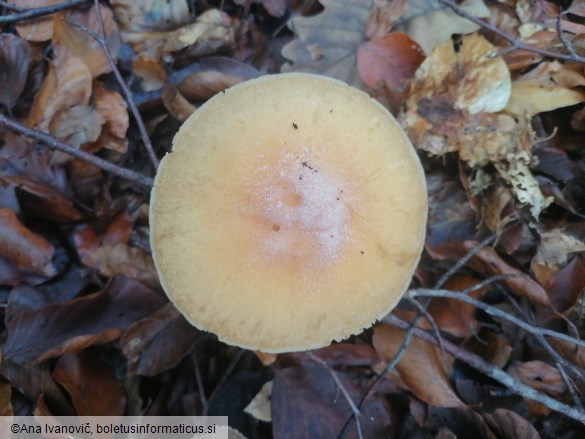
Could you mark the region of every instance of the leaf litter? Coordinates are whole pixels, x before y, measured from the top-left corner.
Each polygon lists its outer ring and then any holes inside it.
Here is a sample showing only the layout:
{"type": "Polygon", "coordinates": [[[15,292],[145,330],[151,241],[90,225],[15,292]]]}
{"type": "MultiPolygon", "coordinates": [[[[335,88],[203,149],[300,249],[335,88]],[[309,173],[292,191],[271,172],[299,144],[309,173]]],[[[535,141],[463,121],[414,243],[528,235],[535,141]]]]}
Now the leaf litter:
{"type": "MultiPolygon", "coordinates": [[[[56,151],[0,125],[0,294],[4,303],[0,371],[6,383],[0,389],[3,413],[88,414],[118,415],[139,412],[163,414],[228,414],[232,425],[249,437],[528,437],[581,437],[585,429],[549,405],[530,401],[521,385],[579,409],[583,404],[585,348],[565,339],[536,337],[515,326],[507,317],[514,316],[547,335],[552,330],[576,338],[585,331],[582,295],[585,287],[585,157],[580,141],[585,125],[585,30],[583,2],[509,1],[390,0],[322,1],[240,0],[212,2],[177,0],[113,1],[77,7],[0,25],[0,113],[111,163],[152,177],[154,171],[141,142],[147,134],[161,157],[167,150],[178,127],[202,102],[244,80],[281,71],[316,73],[336,77],[368,92],[398,116],[424,163],[429,191],[429,223],[425,251],[413,280],[413,287],[431,289],[453,264],[461,265],[442,287],[490,306],[489,314],[455,298],[436,297],[418,327],[453,342],[476,359],[467,363],[416,337],[401,351],[406,332],[384,322],[347,341],[312,352],[273,355],[240,351],[190,326],[162,294],[149,248],[148,191],[133,181],[116,178],[92,164],[56,151]],[[480,360],[494,365],[512,379],[505,387],[474,370],[480,360]],[[125,97],[125,86],[133,93],[145,125],[142,130],[125,97]],[[102,39],[121,75],[118,79],[97,37],[102,39]],[[383,376],[385,365],[400,351],[404,357],[383,376]],[[490,235],[490,244],[477,248],[490,235]]],[[[0,19],[23,9],[34,10],[61,2],[12,0],[0,6],[0,19]]],[[[412,323],[416,308],[405,299],[395,313],[412,323]]]]}

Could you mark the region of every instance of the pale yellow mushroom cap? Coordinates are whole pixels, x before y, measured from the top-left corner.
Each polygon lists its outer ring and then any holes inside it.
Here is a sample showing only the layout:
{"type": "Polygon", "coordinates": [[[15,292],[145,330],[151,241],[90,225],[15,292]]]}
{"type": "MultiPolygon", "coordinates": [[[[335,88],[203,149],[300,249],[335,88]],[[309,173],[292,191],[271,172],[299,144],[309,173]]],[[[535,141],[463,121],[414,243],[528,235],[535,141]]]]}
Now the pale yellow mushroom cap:
{"type": "Polygon", "coordinates": [[[209,100],[184,123],[173,141],[173,151],[164,157],[157,174],[150,204],[151,242],[154,259],[165,293],[194,326],[214,333],[226,343],[267,352],[297,351],[321,347],[358,333],[389,312],[396,305],[409,284],[423,249],[427,210],[427,197],[423,171],[414,149],[394,118],[384,107],[364,93],[341,82],[322,76],[293,73],[261,77],[235,86],[209,100]]]}

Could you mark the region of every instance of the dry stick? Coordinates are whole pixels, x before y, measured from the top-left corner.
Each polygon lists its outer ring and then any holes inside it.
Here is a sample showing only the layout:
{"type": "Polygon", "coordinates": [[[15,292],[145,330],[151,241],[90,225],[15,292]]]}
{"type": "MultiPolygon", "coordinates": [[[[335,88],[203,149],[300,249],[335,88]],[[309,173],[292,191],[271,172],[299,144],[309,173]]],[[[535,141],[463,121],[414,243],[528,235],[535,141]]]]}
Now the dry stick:
{"type": "Polygon", "coordinates": [[[481,27],[494,33],[509,42],[513,46],[505,48],[505,52],[516,50],[524,50],[539,54],[546,57],[568,61],[573,61],[585,64],[585,57],[582,57],[575,54],[565,54],[535,47],[521,42],[514,37],[487,23],[465,11],[452,0],[437,0],[438,2],[454,11],[458,15],[467,19],[473,22],[481,27]]]}
{"type": "MultiPolygon", "coordinates": [[[[236,366],[239,361],[242,357],[247,351],[243,349],[240,349],[228,366],[224,372],[218,383],[213,390],[207,400],[207,407],[208,409],[211,403],[232,373],[236,366]]],[[[207,416],[208,412],[204,411],[204,416],[207,416]]]]}
{"type": "MultiPolygon", "coordinates": [[[[73,0],[49,6],[30,9],[26,9],[10,15],[0,16],[0,24],[13,23],[40,17],[78,6],[89,2],[89,0],[73,0]]],[[[2,5],[6,7],[10,7],[9,5],[5,5],[2,1],[2,5]]]]}
{"type": "Polygon", "coordinates": [[[203,413],[208,413],[208,407],[207,400],[205,396],[205,391],[202,378],[198,360],[196,353],[196,348],[192,352],[192,360],[194,364],[194,369],[198,391],[203,413]]]}
{"type": "Polygon", "coordinates": [[[149,187],[153,187],[153,180],[133,171],[118,166],[96,156],[75,148],[59,140],[48,134],[30,128],[4,115],[0,114],[0,126],[5,126],[10,130],[30,138],[50,147],[72,156],[84,162],[95,166],[105,171],[124,179],[129,180],[141,185],[149,187]]]}
{"type": "Polygon", "coordinates": [[[567,51],[573,56],[578,57],[573,47],[565,37],[562,28],[561,20],[562,14],[558,14],[557,17],[556,23],[556,27],[557,33],[562,44],[567,51]]]}
{"type": "Polygon", "coordinates": [[[339,379],[337,375],[333,369],[323,360],[312,353],[313,352],[308,351],[307,354],[313,361],[317,362],[323,366],[330,373],[336,384],[343,394],[349,405],[353,415],[356,421],[356,425],[359,438],[363,439],[363,436],[360,422],[359,417],[361,414],[359,408],[355,404],[349,393],[343,384],[339,379]]]}
{"type": "MultiPolygon", "coordinates": [[[[416,327],[423,316],[423,308],[425,311],[433,298],[427,298],[421,305],[421,307],[410,324],[410,328],[406,332],[404,338],[396,353],[389,363],[385,367],[383,371],[376,377],[358,404],[358,408],[361,408],[365,402],[369,399],[377,387],[384,378],[398,363],[404,354],[412,338],[414,329],[416,327]]],[[[460,269],[483,248],[495,240],[495,236],[489,236],[472,249],[447,271],[435,284],[435,288],[439,288],[445,283],[460,269]]],[[[338,439],[342,439],[345,435],[354,417],[352,415],[347,419],[338,436],[338,439]]]]}
{"type": "Polygon", "coordinates": [[[90,29],[84,26],[66,19],[65,20],[71,25],[92,37],[100,46],[106,56],[109,65],[124,95],[138,127],[141,137],[150,160],[156,170],[158,167],[159,162],[154,151],[152,144],[148,135],[146,127],[135,102],[132,94],[124,80],[108,47],[106,37],[103,19],[99,5],[99,0],[94,0],[101,35],[97,34],[90,29]]]}
{"type": "MultiPolygon", "coordinates": [[[[560,402],[516,380],[508,374],[497,367],[487,362],[477,355],[469,352],[446,340],[442,341],[447,352],[468,365],[497,381],[513,392],[525,398],[539,403],[574,420],[585,423],[585,412],[560,402]]],[[[411,327],[410,323],[394,315],[390,314],[384,318],[384,322],[403,330],[407,330],[411,327]]],[[[414,335],[419,338],[438,347],[438,341],[428,332],[419,328],[414,328],[414,335]]]]}

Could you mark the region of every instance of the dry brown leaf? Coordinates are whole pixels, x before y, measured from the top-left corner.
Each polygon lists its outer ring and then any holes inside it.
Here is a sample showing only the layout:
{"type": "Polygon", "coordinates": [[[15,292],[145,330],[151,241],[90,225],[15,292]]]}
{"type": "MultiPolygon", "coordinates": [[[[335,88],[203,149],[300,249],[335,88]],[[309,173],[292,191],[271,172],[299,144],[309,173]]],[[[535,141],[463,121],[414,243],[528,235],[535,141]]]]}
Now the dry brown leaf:
{"type": "Polygon", "coordinates": [[[365,35],[367,39],[374,39],[378,37],[381,37],[386,34],[391,30],[395,23],[401,16],[404,12],[407,6],[406,0],[374,0],[368,18],[365,29],[365,35]]]}
{"type": "Polygon", "coordinates": [[[142,54],[132,59],[132,70],[134,74],[141,78],[141,84],[144,91],[148,92],[160,89],[164,84],[167,78],[167,74],[165,70],[157,60],[145,54],[142,54]]]}
{"type": "Polygon", "coordinates": [[[167,84],[163,89],[161,96],[163,104],[171,116],[183,123],[197,108],[189,102],[177,89],[173,84],[167,84]]]}
{"type": "Polygon", "coordinates": [[[20,270],[25,270],[41,276],[49,277],[54,275],[56,271],[52,263],[52,259],[54,254],[54,247],[46,240],[41,236],[31,231],[22,224],[12,210],[8,208],[0,208],[0,257],[4,258],[20,270]]]}
{"type": "Polygon", "coordinates": [[[0,74],[0,103],[9,109],[12,108],[23,91],[26,83],[31,57],[31,53],[29,45],[23,40],[17,36],[3,32],[0,36],[0,67],[1,65],[0,74]]]}
{"type": "Polygon", "coordinates": [[[0,416],[13,416],[13,409],[11,401],[12,391],[12,387],[9,383],[1,382],[0,385],[0,416]]]}
{"type": "Polygon", "coordinates": [[[246,407],[244,411],[258,420],[265,422],[272,422],[270,400],[272,393],[273,385],[273,381],[268,381],[263,385],[261,389],[246,407]]]}
{"type": "MultiPolygon", "coordinates": [[[[46,16],[42,16],[31,20],[20,21],[16,26],[17,33],[24,39],[31,42],[43,42],[51,39],[53,32],[53,20],[54,14],[50,14],[46,16]]],[[[60,3],[63,0],[9,0],[8,3],[23,9],[33,9],[50,6],[60,3]]]]}
{"type": "MultiPolygon", "coordinates": [[[[69,22],[83,27],[96,34],[101,35],[101,30],[95,5],[87,10],[78,10],[63,12],[56,15],[54,21],[53,44],[63,46],[72,54],[80,58],[87,66],[93,78],[112,71],[110,64],[100,44],[89,34],[69,23],[69,22]]],[[[100,9],[103,22],[107,45],[110,52],[115,59],[120,42],[119,31],[111,10],[100,4],[100,9]]]]}
{"type": "Polygon", "coordinates": [[[550,396],[558,398],[567,390],[566,385],[559,371],[554,367],[541,361],[534,361],[522,362],[516,361],[506,370],[510,375],[525,384],[537,390],[545,393],[550,396]]]}
{"type": "MultiPolygon", "coordinates": [[[[182,27],[166,35],[165,40],[162,45],[162,50],[165,55],[171,52],[175,52],[188,47],[188,51],[189,55],[195,58],[216,53],[220,49],[230,49],[234,47],[235,41],[235,26],[236,22],[223,12],[218,9],[210,9],[198,17],[194,23],[182,27]]],[[[172,56],[166,56],[168,61],[173,60],[172,56]]]]}
{"type": "Polygon", "coordinates": [[[531,268],[541,283],[546,285],[552,275],[558,271],[560,265],[566,263],[570,254],[585,251],[585,244],[584,242],[564,233],[561,229],[554,229],[540,234],[540,241],[537,253],[531,263],[531,268]]]}
{"type": "MultiPolygon", "coordinates": [[[[437,407],[456,407],[464,405],[450,385],[447,372],[441,360],[438,348],[417,338],[413,338],[396,368],[408,390],[424,402],[437,407]]],[[[404,337],[405,332],[387,324],[380,324],[374,328],[373,344],[377,352],[384,361],[390,362],[398,350],[404,337]]]]}
{"type": "Polygon", "coordinates": [[[525,117],[530,118],[539,113],[573,105],[585,102],[585,93],[568,88],[567,85],[584,85],[578,81],[573,72],[564,67],[560,63],[556,62],[542,63],[532,71],[514,81],[512,85],[512,91],[510,99],[505,109],[506,112],[517,117],[525,117]]]}
{"type": "Polygon", "coordinates": [[[514,411],[502,408],[499,408],[491,414],[484,414],[483,416],[490,429],[494,431],[499,439],[541,439],[541,437],[529,421],[518,414],[514,411]]]}
{"type": "MultiPolygon", "coordinates": [[[[422,47],[425,53],[429,54],[438,45],[450,39],[453,34],[468,34],[478,30],[479,26],[469,20],[458,15],[448,7],[441,4],[436,0],[408,0],[407,7],[400,20],[396,23],[395,30],[400,30],[406,33],[422,47]]],[[[478,18],[487,18],[490,14],[482,0],[465,0],[458,6],[464,11],[478,18]]]]}
{"type": "Polygon", "coordinates": [[[360,83],[356,67],[356,52],[359,45],[363,43],[365,39],[364,32],[372,4],[372,0],[365,0],[357,2],[352,0],[321,0],[325,10],[313,17],[297,17],[292,20],[292,28],[297,38],[285,46],[282,50],[282,55],[293,63],[283,65],[282,72],[300,72],[321,74],[333,77],[359,87],[360,83]]]}
{"type": "Polygon", "coordinates": [[[94,95],[93,102],[96,111],[106,119],[100,136],[97,142],[101,147],[123,153],[127,151],[128,140],[127,139],[127,132],[129,125],[129,116],[126,102],[122,96],[116,91],[107,89],[99,82],[95,80],[93,88],[94,95]]]}
{"type": "Polygon", "coordinates": [[[53,377],[69,394],[78,416],[123,416],[126,406],[126,396],[122,383],[115,379],[114,373],[95,352],[86,350],[67,353],[59,358],[53,372],[53,377]]]}
{"type": "Polygon", "coordinates": [[[50,63],[49,70],[39,90],[35,96],[27,123],[29,126],[33,126],[42,131],[48,132],[50,122],[54,115],[59,111],[68,109],[76,105],[89,105],[92,88],[92,76],[86,64],[79,58],[72,54],[63,47],[57,46],[54,50],[54,58],[50,63]]]}
{"type": "Polygon", "coordinates": [[[365,85],[372,89],[376,89],[381,86],[385,86],[398,92],[403,92],[408,80],[412,79],[416,70],[424,59],[424,54],[418,45],[405,34],[398,32],[392,32],[364,43],[357,50],[357,67],[360,78],[365,85]]]}
{"type": "Polygon", "coordinates": [[[207,99],[244,80],[244,78],[220,71],[210,70],[202,70],[186,76],[178,85],[177,89],[185,98],[194,100],[201,99],[207,99]]]}
{"type": "MultiPolygon", "coordinates": [[[[535,281],[525,274],[506,263],[502,259],[492,247],[483,247],[475,256],[471,262],[471,266],[478,271],[492,275],[498,275],[502,274],[515,276],[502,281],[514,292],[519,295],[527,298],[536,304],[550,308],[552,307],[550,300],[545,290],[535,281]]],[[[464,244],[467,249],[470,250],[476,247],[479,243],[472,241],[466,241],[464,244]]]]}
{"type": "Polygon", "coordinates": [[[187,0],[146,0],[138,2],[130,0],[112,0],[111,3],[118,21],[125,32],[150,32],[165,31],[175,29],[187,23],[191,20],[188,4],[187,0]]]}

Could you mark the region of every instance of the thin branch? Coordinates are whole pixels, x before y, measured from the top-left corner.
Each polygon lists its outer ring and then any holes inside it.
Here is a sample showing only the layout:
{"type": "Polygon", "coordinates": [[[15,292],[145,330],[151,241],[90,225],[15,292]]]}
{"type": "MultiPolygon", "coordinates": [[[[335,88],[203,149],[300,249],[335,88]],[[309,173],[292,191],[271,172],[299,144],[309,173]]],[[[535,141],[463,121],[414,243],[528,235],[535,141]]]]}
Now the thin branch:
{"type": "Polygon", "coordinates": [[[580,63],[585,64],[585,57],[571,54],[565,54],[535,47],[524,43],[520,41],[516,38],[502,31],[496,27],[472,15],[464,10],[452,0],[437,0],[438,2],[454,11],[458,15],[467,19],[473,22],[479,26],[499,36],[509,42],[511,46],[504,49],[507,52],[515,50],[525,50],[547,57],[567,61],[574,61],[580,63]]]}
{"type": "Polygon", "coordinates": [[[30,128],[4,115],[0,114],[0,126],[4,126],[12,131],[23,135],[45,145],[65,153],[84,162],[95,166],[109,173],[144,186],[149,187],[153,187],[153,180],[133,171],[118,166],[96,156],[75,148],[63,142],[48,134],[30,128]]]}
{"type": "Polygon", "coordinates": [[[348,403],[353,414],[356,424],[358,435],[360,439],[363,439],[363,435],[359,418],[361,414],[359,408],[355,404],[349,393],[333,369],[331,369],[327,363],[323,360],[312,353],[313,352],[308,351],[307,354],[313,361],[317,362],[323,366],[330,374],[334,380],[338,388],[340,389],[348,403]]]}
{"type": "MultiPolygon", "coordinates": [[[[207,407],[208,409],[212,402],[228,379],[230,377],[236,366],[242,357],[247,351],[243,349],[239,349],[239,350],[225,370],[222,376],[212,392],[211,393],[207,400],[207,407]]],[[[205,411],[203,416],[207,416],[207,411],[205,411]]]]}
{"type": "Polygon", "coordinates": [[[207,400],[205,394],[205,390],[197,356],[196,349],[193,349],[192,354],[192,358],[198,391],[201,405],[202,405],[202,412],[207,414],[208,410],[208,405],[207,400]]]}
{"type": "MultiPolygon", "coordinates": [[[[89,0],[72,0],[44,7],[30,9],[26,9],[16,13],[2,16],[0,16],[0,24],[14,23],[26,20],[33,19],[78,6],[89,2],[89,0]]],[[[4,7],[10,7],[4,4],[2,1],[4,7]]]]}
{"type": "Polygon", "coordinates": [[[573,47],[565,37],[562,27],[562,19],[561,21],[562,14],[558,14],[556,22],[556,25],[557,33],[561,42],[563,46],[572,56],[577,57],[578,57],[573,47]]]}
{"type": "Polygon", "coordinates": [[[479,301],[459,292],[454,292],[446,290],[420,289],[414,289],[408,291],[407,295],[413,298],[419,297],[434,298],[440,297],[443,298],[452,298],[472,305],[482,310],[492,316],[509,321],[517,326],[530,333],[536,335],[540,334],[564,340],[579,346],[585,347],[585,341],[579,340],[568,335],[547,329],[537,328],[512,315],[486,303],[479,301]]]}
{"type": "Polygon", "coordinates": [[[159,162],[156,156],[145,125],[134,99],[132,93],[125,82],[108,47],[106,37],[103,19],[99,3],[99,0],[94,0],[99,25],[100,29],[99,34],[84,26],[66,19],[66,22],[90,36],[99,44],[107,59],[110,67],[124,95],[138,127],[141,137],[150,160],[156,170],[158,167],[159,162]]]}
{"type": "MultiPolygon", "coordinates": [[[[456,358],[477,370],[497,381],[513,392],[527,399],[538,402],[552,410],[565,415],[581,423],[585,423],[585,412],[558,401],[516,380],[511,376],[499,368],[485,361],[481,357],[466,350],[444,339],[443,343],[445,350],[456,358]]],[[[412,327],[410,323],[394,315],[390,314],[384,318],[384,322],[398,328],[406,331],[412,327]]],[[[431,333],[420,328],[414,328],[414,335],[423,340],[438,347],[438,342],[431,333]]]]}

